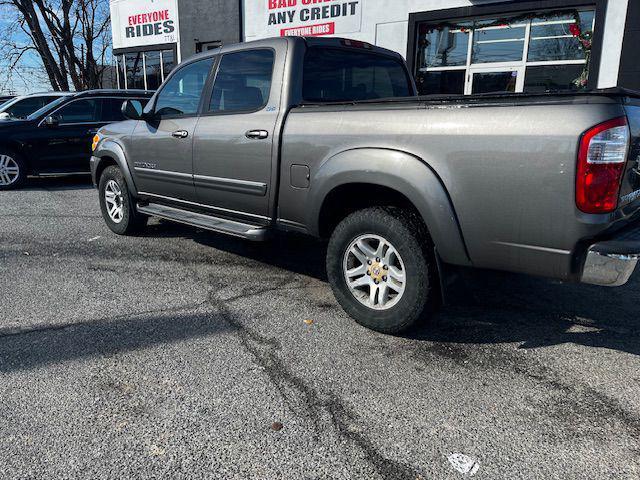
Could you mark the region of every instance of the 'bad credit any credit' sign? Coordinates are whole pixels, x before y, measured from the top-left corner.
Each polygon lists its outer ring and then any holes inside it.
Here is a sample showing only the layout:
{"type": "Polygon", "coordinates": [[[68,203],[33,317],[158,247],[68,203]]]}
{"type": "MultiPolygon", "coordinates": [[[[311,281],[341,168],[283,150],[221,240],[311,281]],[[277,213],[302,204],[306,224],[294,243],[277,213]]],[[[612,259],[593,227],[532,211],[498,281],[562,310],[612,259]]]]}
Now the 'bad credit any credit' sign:
{"type": "Polygon", "coordinates": [[[245,0],[246,28],[246,37],[266,38],[276,36],[304,36],[339,35],[357,32],[361,31],[362,11],[362,0],[245,0]]]}

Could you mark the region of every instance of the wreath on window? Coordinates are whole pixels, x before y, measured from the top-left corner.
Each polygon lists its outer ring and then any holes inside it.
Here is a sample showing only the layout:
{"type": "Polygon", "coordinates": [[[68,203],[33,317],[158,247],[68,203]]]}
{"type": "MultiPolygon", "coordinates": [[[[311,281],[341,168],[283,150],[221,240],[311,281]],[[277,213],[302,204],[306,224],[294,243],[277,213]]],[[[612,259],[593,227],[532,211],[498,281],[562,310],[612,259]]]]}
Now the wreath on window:
{"type": "MultiPolygon", "coordinates": [[[[593,30],[582,30],[580,14],[577,10],[569,11],[574,19],[574,23],[570,24],[569,29],[572,36],[578,39],[585,53],[585,57],[586,61],[585,66],[579,77],[572,82],[577,88],[584,88],[588,85],[589,70],[593,41],[593,30]]],[[[431,45],[431,42],[424,36],[436,30],[441,31],[447,28],[450,30],[458,30],[462,33],[468,33],[475,29],[469,26],[469,21],[461,23],[449,22],[440,23],[435,28],[425,24],[420,25],[419,30],[421,38],[419,44],[419,48],[423,51],[431,45]]],[[[510,17],[500,18],[488,23],[483,23],[481,28],[494,27],[508,27],[512,24],[524,21],[530,21],[540,17],[540,13],[527,13],[521,15],[510,17]]],[[[552,18],[554,16],[567,15],[568,10],[557,10],[544,13],[552,18]]]]}

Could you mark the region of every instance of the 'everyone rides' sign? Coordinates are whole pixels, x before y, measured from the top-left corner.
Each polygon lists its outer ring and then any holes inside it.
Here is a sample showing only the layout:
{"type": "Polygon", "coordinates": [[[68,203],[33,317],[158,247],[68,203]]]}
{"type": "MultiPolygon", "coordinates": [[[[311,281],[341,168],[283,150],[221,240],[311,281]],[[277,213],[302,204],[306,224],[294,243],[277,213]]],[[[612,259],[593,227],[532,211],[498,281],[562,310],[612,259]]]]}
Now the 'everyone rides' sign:
{"type": "Polygon", "coordinates": [[[140,0],[136,1],[112,0],[110,4],[113,35],[113,48],[116,49],[178,42],[178,11],[177,0],[140,0]]]}

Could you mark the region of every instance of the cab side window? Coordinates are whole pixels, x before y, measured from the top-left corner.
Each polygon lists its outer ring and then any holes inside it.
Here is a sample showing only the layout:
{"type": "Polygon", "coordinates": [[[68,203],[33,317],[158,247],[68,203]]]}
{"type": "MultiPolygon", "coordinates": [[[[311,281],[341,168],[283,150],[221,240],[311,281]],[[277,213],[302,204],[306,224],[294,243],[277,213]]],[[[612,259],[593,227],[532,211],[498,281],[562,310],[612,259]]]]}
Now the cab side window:
{"type": "Polygon", "coordinates": [[[154,110],[156,115],[161,116],[183,116],[196,115],[200,101],[201,95],[215,59],[211,57],[187,65],[179,69],[163,86],[156,99],[154,110]]]}
{"type": "Polygon", "coordinates": [[[100,122],[100,103],[98,99],[82,99],[71,102],[54,113],[60,117],[60,124],[85,123],[100,122]]]}
{"type": "Polygon", "coordinates": [[[274,54],[272,50],[261,49],[236,52],[224,55],[220,63],[216,77],[209,107],[209,112],[250,112],[259,110],[267,104],[270,94],[274,61],[274,54]]]}

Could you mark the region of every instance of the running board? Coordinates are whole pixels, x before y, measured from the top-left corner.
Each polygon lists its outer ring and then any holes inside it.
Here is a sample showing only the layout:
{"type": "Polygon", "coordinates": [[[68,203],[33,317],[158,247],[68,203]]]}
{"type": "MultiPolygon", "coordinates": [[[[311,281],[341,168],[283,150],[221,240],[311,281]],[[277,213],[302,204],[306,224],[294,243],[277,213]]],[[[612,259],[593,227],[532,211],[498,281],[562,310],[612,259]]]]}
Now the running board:
{"type": "Polygon", "coordinates": [[[268,231],[267,227],[253,225],[202,214],[162,205],[151,203],[146,205],[137,205],[137,211],[147,215],[154,216],[200,228],[243,238],[254,241],[265,241],[268,231]]]}

